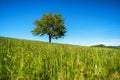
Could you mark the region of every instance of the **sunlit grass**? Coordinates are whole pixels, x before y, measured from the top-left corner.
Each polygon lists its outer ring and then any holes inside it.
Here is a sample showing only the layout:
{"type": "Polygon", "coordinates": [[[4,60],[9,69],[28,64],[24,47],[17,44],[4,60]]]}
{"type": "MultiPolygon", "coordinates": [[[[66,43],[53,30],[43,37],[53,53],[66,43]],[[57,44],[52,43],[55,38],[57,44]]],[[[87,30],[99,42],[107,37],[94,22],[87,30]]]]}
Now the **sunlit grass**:
{"type": "Polygon", "coordinates": [[[89,47],[84,47],[68,45],[56,44],[52,44],[34,41],[22,40],[6,38],[0,37],[0,80],[120,80],[120,49],[97,48],[89,47]]]}

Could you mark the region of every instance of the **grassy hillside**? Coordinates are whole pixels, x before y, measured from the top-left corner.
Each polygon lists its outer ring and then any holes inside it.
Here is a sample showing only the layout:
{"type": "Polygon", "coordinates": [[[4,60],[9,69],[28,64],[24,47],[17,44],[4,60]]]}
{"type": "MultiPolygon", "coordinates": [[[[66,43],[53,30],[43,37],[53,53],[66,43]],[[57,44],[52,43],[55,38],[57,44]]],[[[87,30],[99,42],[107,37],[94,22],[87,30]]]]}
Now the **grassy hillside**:
{"type": "Polygon", "coordinates": [[[120,80],[120,49],[99,48],[89,47],[84,47],[68,45],[58,44],[52,44],[41,42],[36,41],[24,40],[8,38],[0,37],[0,80],[120,80]]]}

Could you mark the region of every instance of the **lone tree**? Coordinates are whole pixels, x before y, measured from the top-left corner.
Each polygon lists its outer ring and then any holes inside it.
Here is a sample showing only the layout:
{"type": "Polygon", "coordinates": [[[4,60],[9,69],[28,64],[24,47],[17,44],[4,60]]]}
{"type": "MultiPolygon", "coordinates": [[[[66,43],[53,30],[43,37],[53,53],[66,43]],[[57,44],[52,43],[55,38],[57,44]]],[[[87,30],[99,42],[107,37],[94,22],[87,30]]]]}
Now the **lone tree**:
{"type": "Polygon", "coordinates": [[[64,23],[64,21],[60,14],[44,14],[40,20],[36,20],[35,23],[36,26],[34,30],[32,30],[32,34],[37,35],[43,36],[43,35],[47,34],[49,37],[49,43],[51,43],[51,39],[57,39],[63,37],[61,36],[65,36],[66,30],[64,23]]]}

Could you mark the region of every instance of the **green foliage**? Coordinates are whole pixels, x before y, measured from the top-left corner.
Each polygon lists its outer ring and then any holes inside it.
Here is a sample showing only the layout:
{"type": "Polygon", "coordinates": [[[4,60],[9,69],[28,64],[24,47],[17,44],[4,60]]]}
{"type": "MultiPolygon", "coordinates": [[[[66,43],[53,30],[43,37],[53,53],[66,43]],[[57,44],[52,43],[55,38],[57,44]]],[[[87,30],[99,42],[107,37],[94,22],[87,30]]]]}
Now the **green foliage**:
{"type": "Polygon", "coordinates": [[[0,80],[120,80],[120,50],[118,49],[99,48],[89,47],[84,47],[68,45],[56,44],[52,44],[35,41],[26,40],[22,40],[16,39],[6,38],[0,37],[0,80]]]}
{"type": "Polygon", "coordinates": [[[60,38],[65,35],[66,31],[65,24],[64,26],[64,21],[61,16],[60,14],[52,14],[54,15],[50,14],[47,14],[43,15],[43,16],[40,20],[36,20],[35,22],[36,28],[31,32],[35,35],[41,35],[41,36],[45,34],[47,34],[49,37],[49,42],[51,42],[51,38],[55,38],[56,39],[60,38]]]}

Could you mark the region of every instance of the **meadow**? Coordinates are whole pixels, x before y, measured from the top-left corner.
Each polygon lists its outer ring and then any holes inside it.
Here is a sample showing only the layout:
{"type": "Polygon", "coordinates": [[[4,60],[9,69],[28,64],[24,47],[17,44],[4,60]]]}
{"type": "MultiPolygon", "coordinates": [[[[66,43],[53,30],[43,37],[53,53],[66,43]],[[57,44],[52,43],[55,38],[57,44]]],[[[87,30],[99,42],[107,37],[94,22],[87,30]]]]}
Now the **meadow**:
{"type": "Polygon", "coordinates": [[[120,49],[104,48],[87,47],[83,46],[77,46],[73,45],[49,43],[36,41],[28,40],[14,39],[12,38],[0,37],[0,80],[120,80],[120,49]]]}

